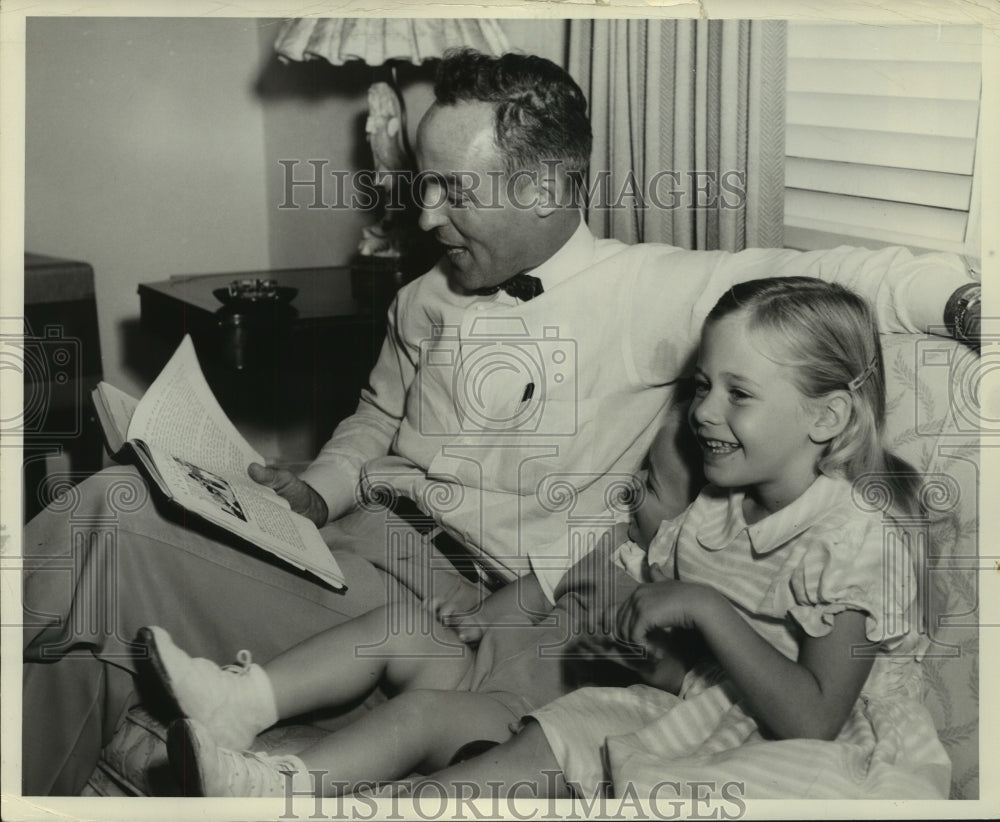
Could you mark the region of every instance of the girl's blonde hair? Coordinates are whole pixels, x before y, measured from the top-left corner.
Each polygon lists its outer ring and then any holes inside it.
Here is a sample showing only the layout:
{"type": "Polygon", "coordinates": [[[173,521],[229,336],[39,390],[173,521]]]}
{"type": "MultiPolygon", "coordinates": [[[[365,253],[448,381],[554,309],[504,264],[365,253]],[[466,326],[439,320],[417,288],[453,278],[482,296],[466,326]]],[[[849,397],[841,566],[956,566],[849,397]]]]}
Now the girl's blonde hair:
{"type": "Polygon", "coordinates": [[[818,398],[837,390],[848,390],[853,400],[849,420],[843,431],[827,444],[817,468],[822,474],[841,475],[851,481],[868,474],[879,475],[892,488],[900,510],[913,514],[921,511],[921,476],[910,464],[890,452],[884,445],[886,403],[885,374],[877,320],[866,299],[841,286],[806,277],[779,277],[743,282],[732,287],[714,306],[705,323],[738,313],[745,314],[750,329],[768,332],[768,344],[778,354],[777,363],[793,368],[795,385],[807,397],[818,398]]]}

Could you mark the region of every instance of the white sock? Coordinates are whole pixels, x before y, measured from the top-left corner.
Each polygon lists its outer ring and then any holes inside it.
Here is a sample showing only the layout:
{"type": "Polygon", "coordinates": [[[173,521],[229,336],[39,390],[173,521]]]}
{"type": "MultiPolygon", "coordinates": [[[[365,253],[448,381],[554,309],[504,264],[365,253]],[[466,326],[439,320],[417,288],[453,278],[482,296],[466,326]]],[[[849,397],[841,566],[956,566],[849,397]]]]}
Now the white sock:
{"type": "Polygon", "coordinates": [[[265,670],[260,665],[252,664],[247,672],[248,683],[251,687],[254,698],[256,711],[248,719],[256,728],[258,733],[276,724],[279,719],[277,708],[276,699],[271,681],[265,670]]]}
{"type": "MultiPolygon", "coordinates": [[[[294,796],[302,796],[315,793],[316,786],[312,775],[305,764],[298,756],[289,754],[285,755],[275,756],[280,771],[292,771],[291,789],[294,796]]],[[[319,778],[319,788],[322,795],[322,784],[323,774],[319,778]]]]}

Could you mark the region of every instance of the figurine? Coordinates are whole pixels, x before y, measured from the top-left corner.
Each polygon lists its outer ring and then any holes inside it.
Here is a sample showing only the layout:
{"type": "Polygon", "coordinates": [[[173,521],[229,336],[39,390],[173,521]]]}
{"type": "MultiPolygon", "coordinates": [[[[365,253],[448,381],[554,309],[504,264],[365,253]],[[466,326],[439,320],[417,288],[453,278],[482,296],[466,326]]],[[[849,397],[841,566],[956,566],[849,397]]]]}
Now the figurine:
{"type": "MultiPolygon", "coordinates": [[[[398,95],[387,82],[376,82],[371,85],[368,91],[369,110],[366,125],[367,140],[372,150],[377,173],[376,182],[383,189],[389,202],[400,202],[399,192],[393,192],[394,185],[398,184],[398,174],[411,169],[410,155],[406,144],[403,123],[402,103],[398,95]]],[[[403,250],[400,236],[401,228],[391,212],[386,212],[376,225],[364,227],[358,251],[363,256],[400,257],[403,250]]]]}

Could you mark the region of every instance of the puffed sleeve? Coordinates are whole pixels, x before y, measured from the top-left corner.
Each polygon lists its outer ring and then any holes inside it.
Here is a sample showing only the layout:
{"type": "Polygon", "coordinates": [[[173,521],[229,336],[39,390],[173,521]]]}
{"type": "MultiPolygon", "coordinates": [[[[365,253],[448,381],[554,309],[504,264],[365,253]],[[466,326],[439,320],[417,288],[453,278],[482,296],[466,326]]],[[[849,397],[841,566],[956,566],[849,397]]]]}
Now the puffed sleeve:
{"type": "Polygon", "coordinates": [[[650,544],[648,552],[632,540],[623,543],[617,548],[612,557],[612,563],[638,581],[645,582],[651,581],[649,571],[649,565],[659,565],[667,576],[673,576],[675,548],[680,531],[687,514],[687,510],[674,518],[662,521],[650,544]]]}
{"type": "Polygon", "coordinates": [[[834,528],[806,537],[809,541],[789,579],[790,590],[794,603],[789,609],[789,614],[809,636],[824,636],[832,630],[835,616],[847,610],[857,610],[866,614],[865,629],[867,640],[881,643],[890,650],[913,629],[917,602],[917,583],[912,557],[907,544],[892,528],[884,528],[881,517],[855,517],[834,528]]]}

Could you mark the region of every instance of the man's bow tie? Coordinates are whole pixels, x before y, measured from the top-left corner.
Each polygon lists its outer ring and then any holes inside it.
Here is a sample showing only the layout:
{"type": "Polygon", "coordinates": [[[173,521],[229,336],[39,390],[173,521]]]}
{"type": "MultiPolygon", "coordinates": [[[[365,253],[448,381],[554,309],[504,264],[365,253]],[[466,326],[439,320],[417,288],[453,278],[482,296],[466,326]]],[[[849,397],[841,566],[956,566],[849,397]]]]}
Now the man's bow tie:
{"type": "Polygon", "coordinates": [[[479,293],[492,294],[502,289],[509,295],[523,302],[529,301],[544,292],[541,279],[523,272],[516,275],[497,286],[488,289],[484,289],[479,293]]]}

